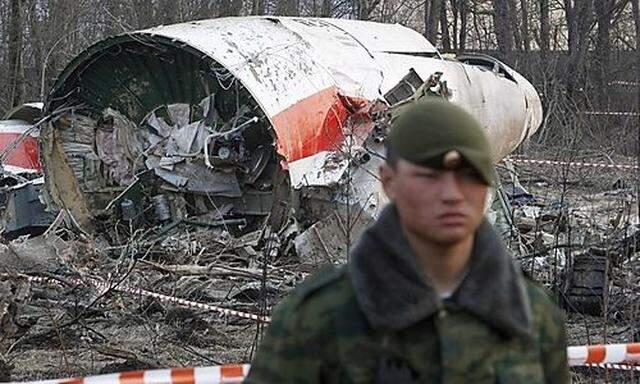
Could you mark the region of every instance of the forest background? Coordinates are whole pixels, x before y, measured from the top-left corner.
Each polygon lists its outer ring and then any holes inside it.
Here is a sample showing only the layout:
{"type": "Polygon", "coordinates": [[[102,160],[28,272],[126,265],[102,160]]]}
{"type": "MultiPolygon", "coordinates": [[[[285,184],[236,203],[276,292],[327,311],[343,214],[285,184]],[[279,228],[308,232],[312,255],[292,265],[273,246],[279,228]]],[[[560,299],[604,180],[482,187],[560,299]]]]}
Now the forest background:
{"type": "Polygon", "coordinates": [[[58,74],[73,57],[92,44],[108,36],[150,27],[201,19],[243,15],[274,15],[348,18],[401,24],[421,32],[444,53],[475,52],[487,53],[497,57],[527,77],[536,87],[543,101],[545,112],[544,124],[532,144],[545,148],[578,148],[635,157],[639,153],[640,119],[640,53],[639,46],[640,17],[639,0],[0,0],[0,115],[19,103],[42,100],[58,74]]]}

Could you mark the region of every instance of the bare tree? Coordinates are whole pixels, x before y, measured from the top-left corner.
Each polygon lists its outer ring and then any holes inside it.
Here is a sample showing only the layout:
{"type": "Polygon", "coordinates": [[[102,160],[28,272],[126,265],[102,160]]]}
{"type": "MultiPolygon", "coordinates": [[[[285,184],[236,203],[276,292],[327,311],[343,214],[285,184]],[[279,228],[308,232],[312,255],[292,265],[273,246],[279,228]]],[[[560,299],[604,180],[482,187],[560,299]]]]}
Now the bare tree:
{"type": "Polygon", "coordinates": [[[275,7],[275,11],[276,15],[291,16],[299,16],[299,0],[278,0],[275,7]]]}
{"type": "Polygon", "coordinates": [[[333,1],[331,0],[323,0],[322,5],[321,12],[321,16],[324,17],[330,17],[332,13],[333,3],[333,1]]]}
{"type": "Polygon", "coordinates": [[[498,47],[504,59],[510,62],[511,57],[514,47],[514,29],[518,29],[512,25],[512,19],[510,13],[509,0],[493,0],[493,11],[495,31],[498,47]]]}
{"type": "Polygon", "coordinates": [[[521,26],[522,48],[523,50],[528,52],[531,47],[531,39],[529,27],[529,5],[527,0],[521,0],[521,26]]]}
{"type": "Polygon", "coordinates": [[[239,16],[242,9],[242,0],[219,0],[218,8],[217,13],[219,17],[239,16]]]}
{"type": "Polygon", "coordinates": [[[11,0],[10,7],[10,19],[8,51],[8,74],[10,94],[9,101],[11,106],[19,104],[23,99],[23,90],[24,84],[22,73],[22,45],[23,41],[22,8],[22,0],[11,0]]]}
{"type": "Polygon", "coordinates": [[[266,10],[267,0],[252,0],[251,14],[254,15],[262,15],[266,13],[266,10]]]}
{"type": "Polygon", "coordinates": [[[356,17],[361,20],[370,20],[372,14],[376,8],[381,2],[381,0],[353,0],[353,4],[354,4],[353,8],[355,12],[356,17]]]}
{"type": "Polygon", "coordinates": [[[460,28],[458,40],[458,50],[463,52],[466,48],[467,30],[468,4],[466,0],[458,0],[458,7],[460,18],[460,28]]]}
{"type": "Polygon", "coordinates": [[[573,4],[571,0],[565,0],[565,15],[567,20],[569,40],[569,57],[565,76],[567,83],[567,95],[573,98],[578,79],[583,69],[583,64],[589,45],[589,33],[592,27],[593,13],[593,0],[581,0],[573,4]]]}
{"type": "Polygon", "coordinates": [[[447,10],[447,4],[444,0],[440,7],[440,16],[441,38],[443,51],[447,52],[451,51],[451,44],[449,30],[449,24],[447,10]]]}
{"type": "Polygon", "coordinates": [[[522,49],[522,37],[520,32],[519,23],[517,12],[517,7],[516,0],[507,0],[506,3],[508,7],[509,20],[513,35],[514,39],[514,45],[516,49],[522,49]]]}
{"type": "Polygon", "coordinates": [[[613,9],[615,4],[615,0],[594,0],[594,8],[598,27],[597,31],[596,48],[594,57],[596,70],[595,75],[597,95],[598,101],[602,104],[606,103],[604,99],[607,92],[605,91],[606,74],[611,47],[610,36],[611,26],[611,22],[613,15],[613,9]]]}
{"type": "Polygon", "coordinates": [[[539,45],[542,52],[545,53],[550,49],[550,13],[549,0],[539,0],[540,24],[540,34],[539,45]]]}
{"type": "Polygon", "coordinates": [[[425,28],[425,32],[424,34],[427,39],[435,45],[437,38],[437,34],[439,27],[440,17],[441,19],[440,9],[442,5],[442,0],[426,0],[424,4],[425,6],[424,18],[425,28]]]}

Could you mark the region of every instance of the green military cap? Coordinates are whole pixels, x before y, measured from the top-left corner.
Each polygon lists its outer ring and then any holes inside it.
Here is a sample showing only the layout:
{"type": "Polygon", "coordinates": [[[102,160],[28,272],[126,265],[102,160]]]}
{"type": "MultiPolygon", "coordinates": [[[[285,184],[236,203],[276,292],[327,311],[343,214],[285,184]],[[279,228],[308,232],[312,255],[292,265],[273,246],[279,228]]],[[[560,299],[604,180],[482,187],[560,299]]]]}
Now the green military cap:
{"type": "Polygon", "coordinates": [[[387,143],[388,156],[393,156],[407,160],[415,164],[444,169],[456,169],[462,166],[467,165],[475,169],[488,185],[493,185],[493,168],[489,143],[479,122],[465,110],[445,100],[437,98],[418,101],[403,106],[394,113],[387,143]]]}

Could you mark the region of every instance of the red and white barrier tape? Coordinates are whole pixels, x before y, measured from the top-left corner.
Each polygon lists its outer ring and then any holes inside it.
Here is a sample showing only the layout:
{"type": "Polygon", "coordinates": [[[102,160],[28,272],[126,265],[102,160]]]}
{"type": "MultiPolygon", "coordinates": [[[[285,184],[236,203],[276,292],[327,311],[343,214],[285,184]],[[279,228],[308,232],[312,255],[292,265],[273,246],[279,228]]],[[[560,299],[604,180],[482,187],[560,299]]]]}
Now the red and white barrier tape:
{"type": "MultiPolygon", "coordinates": [[[[228,365],[209,367],[181,368],[127,372],[71,379],[23,382],[20,384],[205,384],[242,383],[250,369],[250,364],[242,365],[228,365]]],[[[569,365],[573,367],[581,366],[620,370],[640,370],[640,365],[634,365],[640,363],[640,343],[635,344],[621,344],[586,346],[578,346],[568,347],[568,353],[569,365]]]]}
{"type": "Polygon", "coordinates": [[[640,113],[635,112],[611,111],[586,111],[582,112],[584,115],[599,116],[640,116],[640,113]]]}
{"type": "Polygon", "coordinates": [[[612,81],[607,84],[611,85],[615,85],[632,86],[640,86],[640,82],[628,81],[612,81]]]}
{"type": "Polygon", "coordinates": [[[581,346],[572,346],[567,349],[569,365],[572,366],[622,364],[623,365],[640,365],[640,343],[634,343],[630,344],[615,344],[603,345],[581,346]]]}
{"type": "Polygon", "coordinates": [[[618,364],[587,364],[584,366],[589,367],[598,368],[612,370],[617,370],[636,371],[640,371],[640,365],[618,364]]]}
{"type": "MultiPolygon", "coordinates": [[[[121,285],[114,285],[107,283],[93,280],[88,282],[78,279],[68,279],[71,283],[84,286],[90,285],[94,288],[104,292],[111,290],[127,294],[140,296],[151,297],[161,301],[168,302],[182,306],[206,310],[219,313],[225,315],[253,320],[258,322],[269,323],[271,320],[269,316],[263,316],[234,310],[204,303],[197,302],[149,291],[139,288],[134,288],[121,285]]],[[[36,282],[43,283],[60,285],[60,283],[54,279],[20,274],[18,275],[0,274],[0,277],[10,278],[16,277],[24,278],[32,282],[36,282]]]]}
{"type": "Polygon", "coordinates": [[[515,163],[527,164],[550,165],[557,165],[566,166],[581,167],[585,168],[589,167],[593,168],[612,169],[616,169],[628,171],[640,169],[640,166],[636,165],[620,164],[593,163],[581,162],[572,162],[551,160],[539,159],[531,159],[516,157],[510,157],[505,160],[515,163]]]}
{"type": "Polygon", "coordinates": [[[196,308],[219,313],[223,315],[233,316],[253,320],[259,322],[269,323],[271,321],[270,317],[253,314],[216,306],[204,303],[196,302],[171,296],[148,291],[140,288],[132,288],[124,286],[112,286],[109,284],[101,282],[92,282],[97,288],[101,288],[105,291],[110,289],[124,293],[135,295],[150,297],[166,302],[170,302],[176,304],[187,307],[196,308]]]}
{"type": "Polygon", "coordinates": [[[81,378],[24,382],[21,384],[224,384],[241,384],[249,371],[250,365],[244,365],[228,365],[209,367],[164,369],[156,370],[139,371],[92,376],[81,378]]]}

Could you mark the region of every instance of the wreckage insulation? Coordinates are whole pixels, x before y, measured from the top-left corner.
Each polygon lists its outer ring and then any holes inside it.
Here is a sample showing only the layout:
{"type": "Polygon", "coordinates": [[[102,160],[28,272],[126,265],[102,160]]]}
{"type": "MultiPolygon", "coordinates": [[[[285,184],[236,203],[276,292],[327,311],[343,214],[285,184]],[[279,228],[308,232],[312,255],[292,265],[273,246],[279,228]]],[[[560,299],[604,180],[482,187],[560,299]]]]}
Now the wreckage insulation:
{"type": "Polygon", "coordinates": [[[72,62],[59,78],[47,101],[47,111],[54,117],[42,130],[42,155],[49,194],[55,204],[70,211],[80,225],[90,225],[94,218],[119,212],[134,224],[154,224],[200,216],[201,223],[215,225],[224,219],[253,217],[259,220],[271,212],[274,180],[286,180],[276,176],[282,172],[274,146],[275,138],[271,125],[254,99],[234,76],[214,60],[189,46],[159,36],[123,35],[103,41],[91,47],[72,62]]]}

